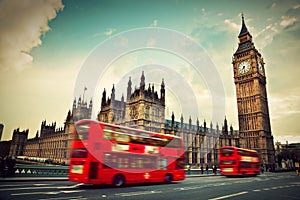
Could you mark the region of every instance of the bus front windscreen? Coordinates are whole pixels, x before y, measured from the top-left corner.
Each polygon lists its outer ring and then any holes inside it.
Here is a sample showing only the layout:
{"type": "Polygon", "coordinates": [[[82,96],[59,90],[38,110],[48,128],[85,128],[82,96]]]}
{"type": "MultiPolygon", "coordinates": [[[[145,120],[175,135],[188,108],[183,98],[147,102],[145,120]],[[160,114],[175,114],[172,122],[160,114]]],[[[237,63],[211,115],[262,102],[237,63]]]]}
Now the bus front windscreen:
{"type": "Polygon", "coordinates": [[[76,127],[76,136],[78,136],[74,139],[79,140],[88,140],[89,128],[89,123],[86,123],[82,124],[77,124],[76,127]]]}
{"type": "Polygon", "coordinates": [[[224,150],[223,148],[221,152],[222,156],[232,156],[234,152],[234,149],[230,148],[224,148],[224,150]]]}

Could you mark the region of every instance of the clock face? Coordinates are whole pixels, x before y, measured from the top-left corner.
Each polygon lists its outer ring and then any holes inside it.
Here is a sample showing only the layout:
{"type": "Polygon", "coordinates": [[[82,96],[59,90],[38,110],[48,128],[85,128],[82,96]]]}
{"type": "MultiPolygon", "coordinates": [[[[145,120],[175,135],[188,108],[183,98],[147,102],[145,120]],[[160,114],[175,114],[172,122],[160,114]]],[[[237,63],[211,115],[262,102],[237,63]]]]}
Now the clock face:
{"type": "Polygon", "coordinates": [[[250,62],[246,60],[244,61],[242,61],[238,66],[238,70],[240,74],[244,74],[248,72],[250,69],[250,62]]]}

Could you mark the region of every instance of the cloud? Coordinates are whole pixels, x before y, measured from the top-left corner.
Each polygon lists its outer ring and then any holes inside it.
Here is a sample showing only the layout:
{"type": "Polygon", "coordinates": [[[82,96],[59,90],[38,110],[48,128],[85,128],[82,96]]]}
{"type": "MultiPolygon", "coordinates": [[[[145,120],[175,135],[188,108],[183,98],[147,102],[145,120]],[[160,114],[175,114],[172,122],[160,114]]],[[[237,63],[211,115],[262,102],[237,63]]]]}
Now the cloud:
{"type": "Polygon", "coordinates": [[[240,24],[236,24],[236,23],[229,19],[225,19],[224,22],[224,23],[228,25],[232,31],[236,32],[237,29],[238,31],[241,27],[241,25],[240,24]]]}
{"type": "Polygon", "coordinates": [[[300,111],[299,109],[300,103],[300,96],[291,96],[291,95],[287,97],[282,97],[272,96],[272,98],[270,98],[270,104],[271,104],[273,109],[273,113],[272,118],[275,119],[280,119],[285,118],[292,117],[295,115],[299,115],[300,111]]]}
{"type": "Polygon", "coordinates": [[[274,3],[271,5],[271,9],[272,8],[276,7],[276,3],[274,3]]]}
{"type": "Polygon", "coordinates": [[[273,39],[275,36],[275,35],[279,33],[276,22],[275,24],[270,24],[265,27],[259,32],[255,35],[254,36],[255,39],[256,37],[257,45],[261,49],[265,48],[267,46],[272,43],[273,39]]]}
{"type": "Polygon", "coordinates": [[[152,24],[149,26],[153,27],[157,27],[158,25],[158,20],[156,19],[154,20],[153,20],[152,24]]]}
{"type": "Polygon", "coordinates": [[[290,144],[295,143],[299,143],[300,139],[300,136],[294,135],[288,135],[278,136],[274,135],[274,142],[281,142],[281,144],[286,144],[286,143],[290,144]]]}
{"type": "Polygon", "coordinates": [[[204,9],[206,8],[202,8],[201,11],[203,16],[206,16],[207,14],[206,10],[204,9]]]}
{"type": "Polygon", "coordinates": [[[30,51],[34,48],[42,44],[40,37],[48,31],[51,30],[47,23],[56,17],[58,11],[62,10],[64,6],[60,0],[41,0],[37,1],[33,0],[4,0],[0,2],[0,25],[1,29],[0,36],[0,69],[5,70],[9,70],[13,69],[19,71],[25,68],[27,64],[29,64],[33,61],[33,57],[30,55],[30,51]]]}
{"type": "MultiPolygon", "coordinates": [[[[257,42],[258,46],[262,49],[269,45],[273,42],[274,38],[279,36],[283,34],[284,32],[288,33],[293,36],[298,40],[299,32],[300,32],[298,20],[298,10],[300,7],[299,3],[297,5],[284,7],[285,11],[285,14],[281,16],[282,17],[277,20],[272,18],[268,18],[266,21],[271,24],[266,25],[262,30],[257,33],[254,37],[257,42]]],[[[284,37],[288,37],[287,35],[284,37]]],[[[282,7],[284,6],[279,6],[282,7]]],[[[282,48],[285,49],[287,48],[282,48]]]]}
{"type": "Polygon", "coordinates": [[[296,17],[284,16],[281,17],[282,21],[280,23],[281,26],[285,28],[287,28],[293,26],[295,23],[296,22],[298,21],[296,17]]]}
{"type": "Polygon", "coordinates": [[[298,5],[295,5],[291,8],[296,9],[300,8],[300,4],[296,4],[298,5]]]}
{"type": "Polygon", "coordinates": [[[117,29],[111,28],[108,29],[103,33],[104,35],[109,36],[113,34],[116,30],[117,29]]]}

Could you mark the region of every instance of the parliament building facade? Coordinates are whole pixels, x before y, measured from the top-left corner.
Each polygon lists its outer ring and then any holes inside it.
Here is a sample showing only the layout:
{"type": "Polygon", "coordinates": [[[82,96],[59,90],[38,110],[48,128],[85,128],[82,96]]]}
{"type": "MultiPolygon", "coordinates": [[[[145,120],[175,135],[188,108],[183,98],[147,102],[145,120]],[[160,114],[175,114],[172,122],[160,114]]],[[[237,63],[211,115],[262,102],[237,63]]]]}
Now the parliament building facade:
{"type": "MultiPolygon", "coordinates": [[[[205,120],[201,122],[197,119],[184,119],[183,115],[177,120],[172,112],[170,120],[165,118],[165,84],[163,77],[159,88],[155,89],[154,84],[147,84],[144,72],[142,72],[139,85],[133,90],[130,76],[128,81],[126,97],[122,96],[120,101],[115,98],[116,89],[113,84],[110,94],[104,89],[102,95],[100,111],[97,116],[97,120],[109,123],[156,132],[176,135],[182,137],[185,143],[186,165],[192,168],[198,168],[204,165],[210,165],[218,164],[218,152],[220,147],[229,145],[239,147],[258,150],[263,165],[270,167],[275,168],[275,155],[268,108],[268,101],[266,87],[266,76],[264,68],[265,66],[262,56],[255,47],[252,41],[252,37],[248,30],[242,16],[242,27],[238,37],[239,41],[238,48],[234,54],[232,62],[234,75],[234,81],[236,88],[236,93],[238,112],[239,131],[233,130],[232,126],[228,127],[226,116],[220,128],[218,124],[213,125],[213,121],[207,124],[205,120]]],[[[47,157],[59,163],[69,163],[70,147],[74,130],[74,122],[84,118],[91,118],[92,104],[92,100],[87,104],[84,99],[79,98],[78,101],[74,100],[72,111],[69,111],[63,128],[57,128],[55,123],[48,125],[43,120],[40,132],[32,139],[27,139],[28,135],[28,131],[21,131],[17,129],[14,131],[9,154],[11,156],[23,155],[37,157],[47,157]]]]}

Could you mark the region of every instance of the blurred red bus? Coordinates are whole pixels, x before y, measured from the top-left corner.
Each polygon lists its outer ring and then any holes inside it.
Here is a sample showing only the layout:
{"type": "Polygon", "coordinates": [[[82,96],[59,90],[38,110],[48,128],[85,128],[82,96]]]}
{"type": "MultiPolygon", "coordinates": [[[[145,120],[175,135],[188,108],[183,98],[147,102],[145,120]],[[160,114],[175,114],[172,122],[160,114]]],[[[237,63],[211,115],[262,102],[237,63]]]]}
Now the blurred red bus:
{"type": "Polygon", "coordinates": [[[171,135],[156,133],[119,126],[91,120],[81,120],[76,123],[76,130],[75,137],[72,144],[71,150],[69,176],[70,181],[88,184],[111,184],[118,187],[128,184],[134,183],[157,182],[167,182],[185,180],[184,163],[184,145],[181,138],[171,135]]]}
{"type": "Polygon", "coordinates": [[[255,175],[260,174],[260,166],[259,157],[257,151],[253,150],[239,148],[231,146],[224,146],[220,148],[219,156],[219,160],[220,172],[222,175],[229,176],[244,175],[242,176],[249,175],[255,175]]]}

